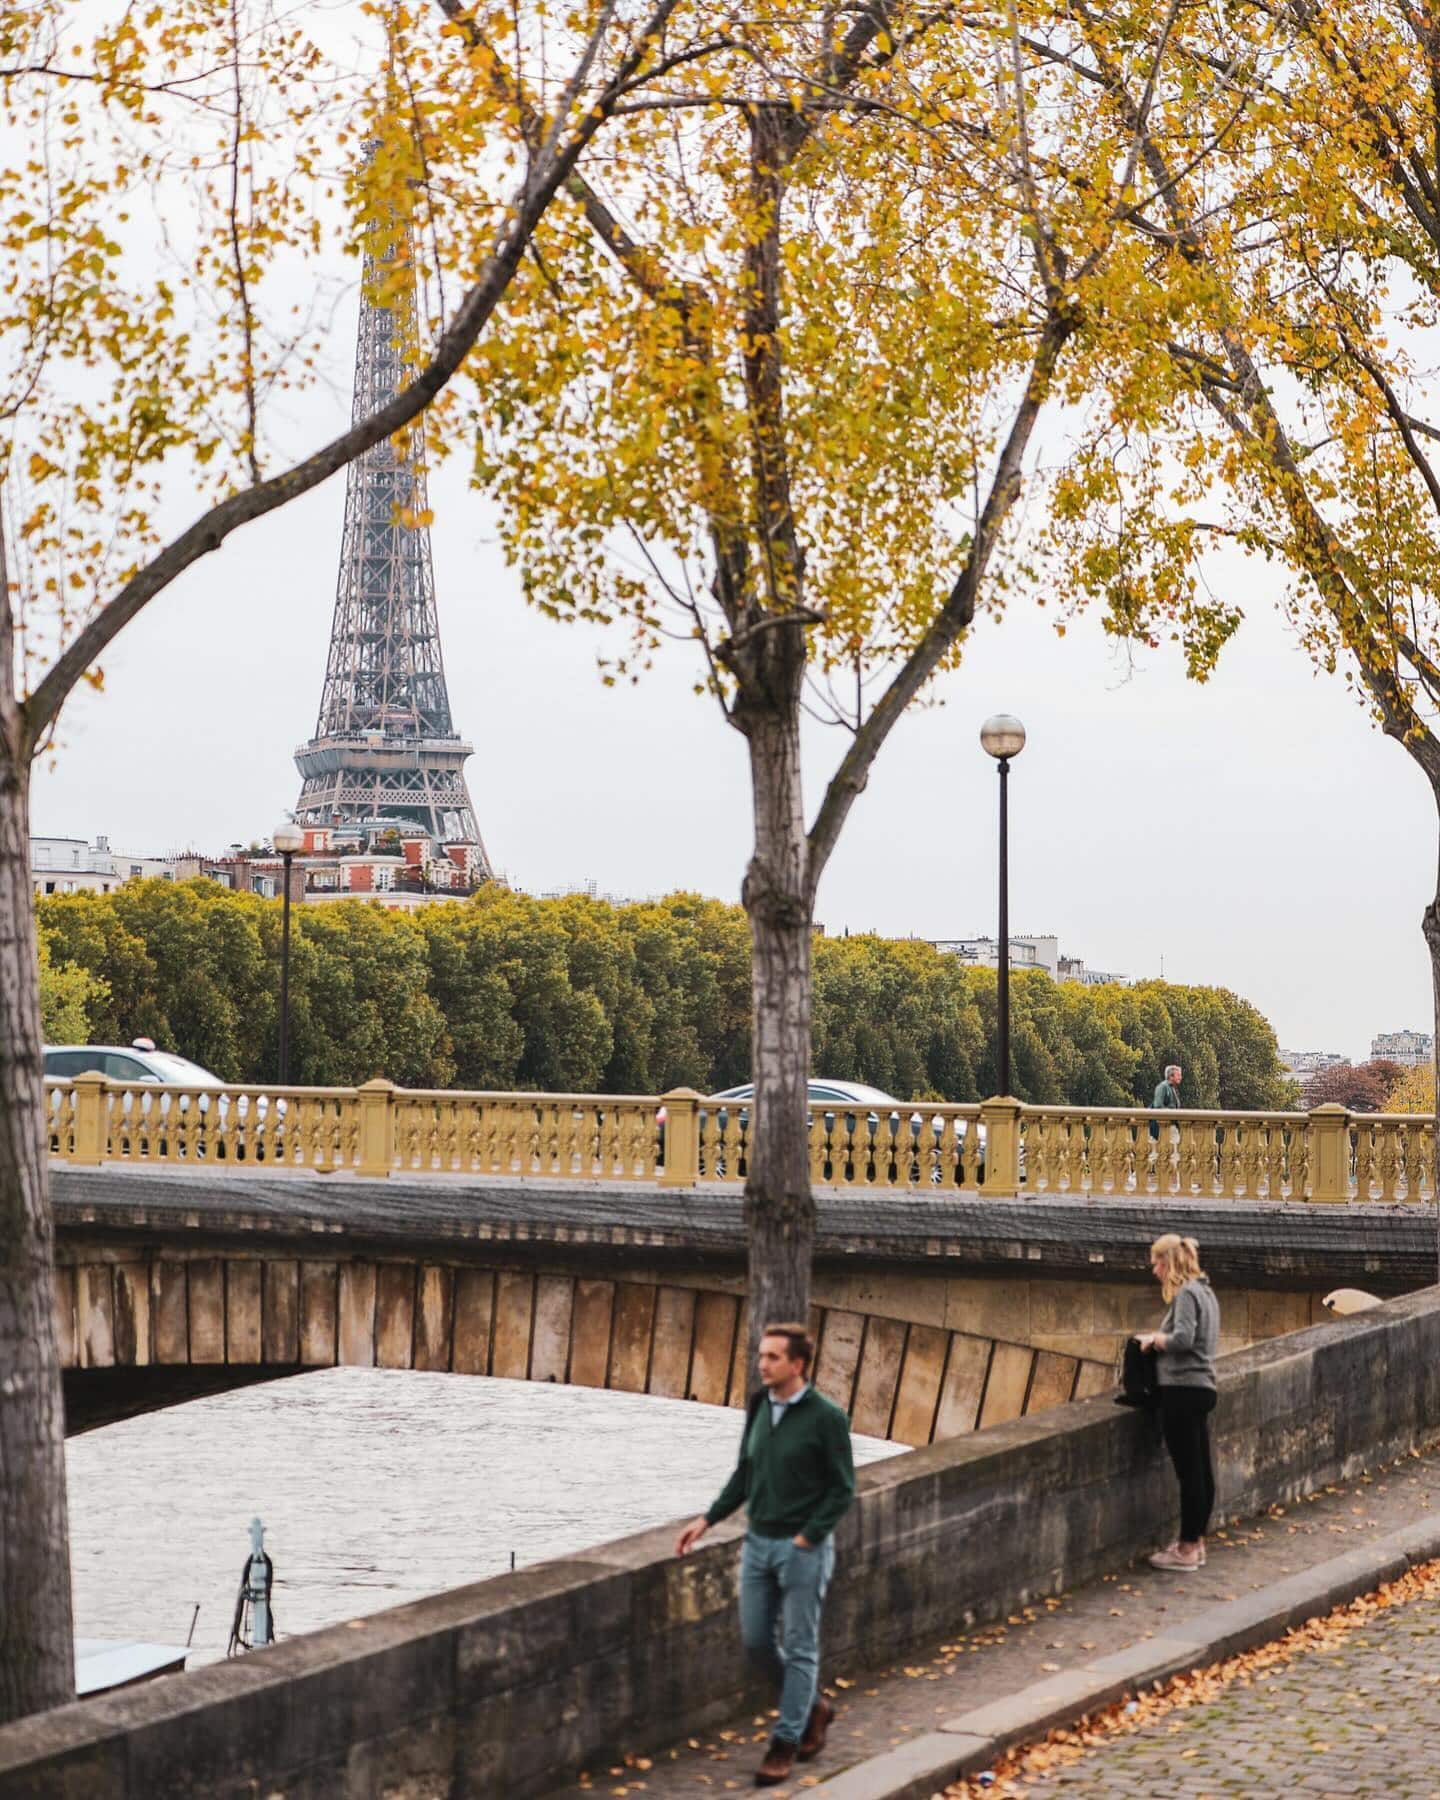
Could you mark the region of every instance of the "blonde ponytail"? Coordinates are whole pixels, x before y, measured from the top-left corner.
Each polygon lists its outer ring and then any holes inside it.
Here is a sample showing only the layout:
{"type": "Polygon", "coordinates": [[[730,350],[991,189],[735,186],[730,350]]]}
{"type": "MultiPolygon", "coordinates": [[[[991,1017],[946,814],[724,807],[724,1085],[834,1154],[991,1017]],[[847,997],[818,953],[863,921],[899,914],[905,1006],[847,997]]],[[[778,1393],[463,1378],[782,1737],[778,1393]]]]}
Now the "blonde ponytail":
{"type": "Polygon", "coordinates": [[[1206,1278],[1199,1262],[1199,1245],[1196,1239],[1168,1232],[1155,1240],[1150,1247],[1150,1257],[1160,1259],[1165,1267],[1161,1282],[1162,1295],[1166,1305],[1170,1304],[1187,1281],[1206,1278]]]}

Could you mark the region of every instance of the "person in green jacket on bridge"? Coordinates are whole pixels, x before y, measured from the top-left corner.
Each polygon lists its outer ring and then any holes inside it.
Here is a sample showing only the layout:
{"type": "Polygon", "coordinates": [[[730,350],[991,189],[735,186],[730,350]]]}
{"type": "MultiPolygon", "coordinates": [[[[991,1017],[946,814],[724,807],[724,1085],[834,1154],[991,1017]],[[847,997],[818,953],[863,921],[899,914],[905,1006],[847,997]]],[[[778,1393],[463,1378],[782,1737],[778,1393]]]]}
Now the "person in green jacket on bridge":
{"type": "MultiPolygon", "coordinates": [[[[1181,1109],[1179,1086],[1183,1072],[1179,1065],[1169,1065],[1165,1069],[1163,1079],[1155,1088],[1152,1103],[1152,1109],[1181,1109]]],[[[1152,1119],[1149,1126],[1149,1134],[1152,1139],[1158,1139],[1160,1134],[1159,1122],[1152,1119]]]]}
{"type": "Polygon", "coordinates": [[[844,1412],[809,1383],[815,1344],[803,1323],[768,1323],[759,1341],[757,1363],[761,1387],[749,1402],[736,1469],[708,1511],[681,1530],[676,1553],[686,1555],[710,1526],[746,1505],[749,1526],[742,1550],[739,1595],[741,1638],[747,1653],[779,1688],[779,1720],[755,1779],[756,1786],[775,1786],[788,1779],[795,1761],[810,1761],[822,1750],[835,1707],[819,1690],[819,1642],[823,1603],[835,1563],[834,1528],[855,1499],[855,1483],[849,1424],[844,1412]]]}

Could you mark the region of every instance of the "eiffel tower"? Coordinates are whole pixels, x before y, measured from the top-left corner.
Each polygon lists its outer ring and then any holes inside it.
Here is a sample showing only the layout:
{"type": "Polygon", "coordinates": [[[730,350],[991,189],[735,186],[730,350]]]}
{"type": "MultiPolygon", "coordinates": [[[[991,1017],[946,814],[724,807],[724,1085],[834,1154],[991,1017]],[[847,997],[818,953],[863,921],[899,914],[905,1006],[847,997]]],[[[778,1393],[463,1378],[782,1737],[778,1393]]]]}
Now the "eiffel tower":
{"type": "MultiPolygon", "coordinates": [[[[295,752],[303,788],[294,814],[298,825],[357,832],[368,839],[392,829],[425,831],[436,844],[471,844],[471,870],[477,882],[493,877],[462,769],[474,748],[454,730],[441,652],[429,530],[423,435],[418,426],[372,448],[348,467],[341,556],[326,675],[314,737],[295,752]]],[[[371,225],[366,234],[352,413],[354,422],[369,416],[402,388],[418,357],[417,296],[409,224],[394,220],[371,225]]]]}

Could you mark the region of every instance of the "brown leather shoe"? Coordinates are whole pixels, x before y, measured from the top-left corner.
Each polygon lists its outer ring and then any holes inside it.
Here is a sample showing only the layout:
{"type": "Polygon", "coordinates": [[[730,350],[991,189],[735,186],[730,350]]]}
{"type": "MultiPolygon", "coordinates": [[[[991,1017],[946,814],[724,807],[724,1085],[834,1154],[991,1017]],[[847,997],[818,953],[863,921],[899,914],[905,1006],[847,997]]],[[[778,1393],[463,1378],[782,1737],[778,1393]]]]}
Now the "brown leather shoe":
{"type": "Polygon", "coordinates": [[[796,1757],[797,1746],[779,1737],[772,1737],[765,1756],[754,1777],[755,1787],[770,1787],[777,1786],[788,1778],[791,1773],[796,1757]]]}
{"type": "Polygon", "coordinates": [[[796,1759],[801,1762],[808,1762],[816,1758],[824,1748],[829,1727],[835,1715],[835,1708],[832,1702],[822,1695],[816,1701],[811,1710],[805,1730],[796,1752],[796,1759]]]}

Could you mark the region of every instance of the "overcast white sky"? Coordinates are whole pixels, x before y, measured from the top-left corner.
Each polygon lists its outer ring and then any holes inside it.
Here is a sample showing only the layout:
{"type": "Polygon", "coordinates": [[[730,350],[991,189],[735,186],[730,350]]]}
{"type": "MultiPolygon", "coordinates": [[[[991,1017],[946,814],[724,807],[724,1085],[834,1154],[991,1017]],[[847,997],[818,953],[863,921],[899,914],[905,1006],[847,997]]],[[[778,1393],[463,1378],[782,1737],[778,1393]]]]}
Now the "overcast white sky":
{"type": "MultiPolygon", "coordinates": [[[[820,892],[825,927],[938,937],[994,930],[996,776],[975,735],[989,711],[1017,711],[1031,736],[1012,778],[1012,917],[1016,931],[1058,932],[1064,951],[1111,970],[1230,986],[1268,1014],[1284,1046],[1366,1054],[1373,1032],[1429,1024],[1432,1004],[1419,916],[1434,885],[1437,819],[1425,785],[1404,753],[1374,732],[1339,680],[1315,675],[1275,614],[1262,567],[1236,563],[1249,618],[1209,688],[1188,685],[1173,651],[1143,655],[1128,672],[1092,622],[1060,639],[1040,611],[1020,606],[976,632],[964,667],[894,733],[852,818],[820,892]]],[[[594,878],[602,888],[637,897],[684,887],[736,899],[748,845],[748,785],[743,743],[691,689],[692,650],[676,645],[639,688],[605,689],[594,668],[601,636],[528,613],[458,463],[432,474],[435,560],[453,715],[475,747],[469,782],[493,860],[515,883],[533,891],[594,878]]],[[[334,593],[344,489],[341,477],[300,504],[247,530],[152,605],[107,660],[105,693],[76,697],[64,717],[58,756],[36,779],[33,823],[37,832],[109,837],[116,846],[149,854],[190,845],[213,851],[269,832],[299,795],[291,752],[314,729],[334,593]]],[[[811,803],[839,749],[836,732],[815,728],[808,748],[811,803]]]]}

